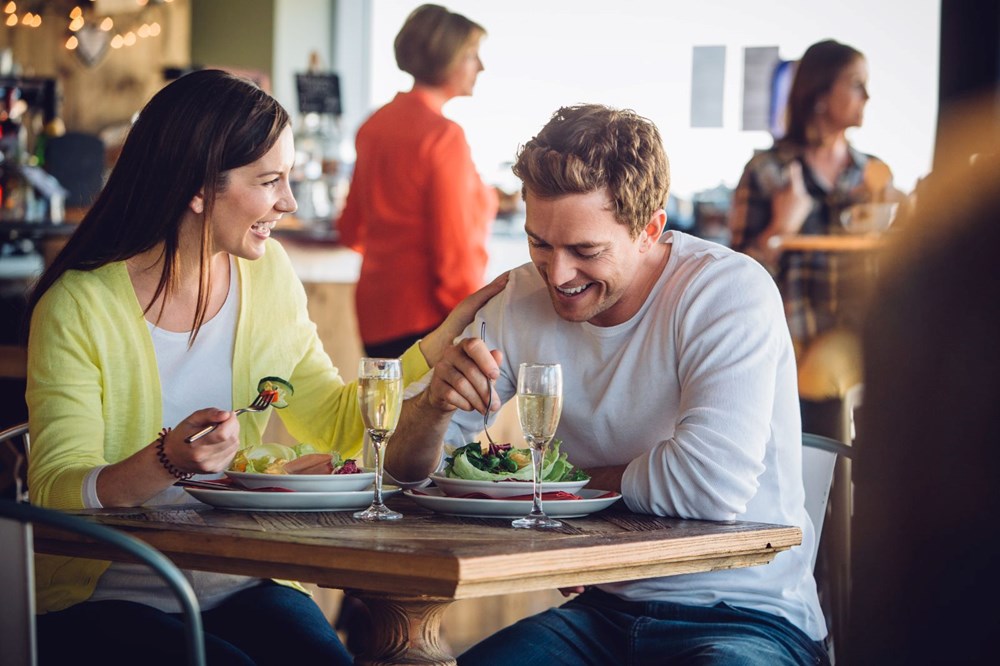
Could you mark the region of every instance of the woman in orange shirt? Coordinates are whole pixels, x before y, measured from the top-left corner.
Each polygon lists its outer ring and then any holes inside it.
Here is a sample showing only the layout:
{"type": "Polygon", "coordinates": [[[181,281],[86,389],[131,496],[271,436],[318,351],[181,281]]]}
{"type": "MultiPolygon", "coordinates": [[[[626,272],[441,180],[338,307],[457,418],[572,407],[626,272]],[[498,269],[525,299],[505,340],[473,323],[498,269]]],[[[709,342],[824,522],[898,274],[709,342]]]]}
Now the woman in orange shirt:
{"type": "Polygon", "coordinates": [[[498,207],[498,191],[484,184],[476,171],[462,127],[442,115],[443,103],[457,96],[471,96],[478,74],[484,69],[479,57],[479,43],[486,33],[479,24],[437,5],[421,5],[410,14],[394,41],[397,65],[415,78],[412,90],[399,93],[361,126],[356,137],[357,158],[345,209],[337,224],[342,242],[364,255],[355,299],[361,335],[368,356],[396,357],[442,321],[459,301],[483,285],[487,260],[486,240],[498,207]]]}

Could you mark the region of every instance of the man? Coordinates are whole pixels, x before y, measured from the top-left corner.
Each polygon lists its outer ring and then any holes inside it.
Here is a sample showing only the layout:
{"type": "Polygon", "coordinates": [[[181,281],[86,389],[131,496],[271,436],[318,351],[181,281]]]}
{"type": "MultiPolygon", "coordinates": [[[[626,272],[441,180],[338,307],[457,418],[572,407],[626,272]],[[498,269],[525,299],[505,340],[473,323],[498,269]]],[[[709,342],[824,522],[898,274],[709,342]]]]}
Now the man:
{"type": "Polygon", "coordinates": [[[670,170],[656,126],[631,112],[587,105],[560,109],[538,135],[522,148],[513,171],[523,182],[531,263],[511,271],[507,288],[484,306],[469,331],[486,321],[486,342],[470,336],[445,353],[426,389],[413,400],[424,429],[401,431],[388,451],[396,479],[420,478],[440,464],[443,440],[459,446],[479,433],[493,380],[499,400],[514,395],[520,362],[560,362],[565,396],[557,435],[571,461],[592,474],[591,488],[620,490],[631,511],[704,520],[745,520],[802,526],[804,545],[780,554],[766,566],[617,583],[592,587],[560,607],[522,621],[481,642],[459,659],[468,664],[700,663],[828,664],[821,640],[827,634],[809,561],[815,537],[805,511],[800,459],[801,437],[794,356],[779,295],[769,274],[749,257],[679,232],[664,233],[670,170]]]}

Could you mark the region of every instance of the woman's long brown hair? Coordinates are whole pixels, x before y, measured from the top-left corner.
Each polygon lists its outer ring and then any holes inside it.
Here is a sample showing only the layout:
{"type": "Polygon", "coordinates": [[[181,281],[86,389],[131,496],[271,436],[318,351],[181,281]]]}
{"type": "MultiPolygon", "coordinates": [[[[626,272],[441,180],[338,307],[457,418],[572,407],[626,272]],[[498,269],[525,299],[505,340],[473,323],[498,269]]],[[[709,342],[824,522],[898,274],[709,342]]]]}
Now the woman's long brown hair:
{"type": "MultiPolygon", "coordinates": [[[[275,99],[248,80],[217,70],[202,70],[185,75],[160,90],[142,110],[125,140],[120,156],[99,196],[61,252],[43,273],[29,298],[26,323],[42,295],[68,270],[93,270],[110,263],[125,260],[163,243],[164,264],[156,291],[146,310],[161,296],[169,293],[177,278],[180,227],[186,208],[198,192],[203,190],[205,220],[210,216],[217,194],[225,188],[227,171],[258,160],[276,143],[290,116],[275,99]]],[[[202,233],[198,300],[190,337],[192,342],[205,318],[208,303],[210,230],[205,224],[202,233]]]]}

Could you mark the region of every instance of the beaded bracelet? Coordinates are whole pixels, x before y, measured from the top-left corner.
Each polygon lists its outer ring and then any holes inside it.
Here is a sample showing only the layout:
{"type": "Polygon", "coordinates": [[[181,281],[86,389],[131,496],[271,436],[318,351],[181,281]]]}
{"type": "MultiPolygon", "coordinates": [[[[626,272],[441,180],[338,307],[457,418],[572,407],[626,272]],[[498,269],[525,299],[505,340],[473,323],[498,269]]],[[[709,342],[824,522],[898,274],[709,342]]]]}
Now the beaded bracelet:
{"type": "Polygon", "coordinates": [[[165,452],[165,438],[172,428],[165,427],[160,431],[156,447],[157,457],[164,468],[174,477],[180,480],[187,480],[194,476],[194,473],[187,473],[183,472],[172,464],[169,460],[165,452]]]}

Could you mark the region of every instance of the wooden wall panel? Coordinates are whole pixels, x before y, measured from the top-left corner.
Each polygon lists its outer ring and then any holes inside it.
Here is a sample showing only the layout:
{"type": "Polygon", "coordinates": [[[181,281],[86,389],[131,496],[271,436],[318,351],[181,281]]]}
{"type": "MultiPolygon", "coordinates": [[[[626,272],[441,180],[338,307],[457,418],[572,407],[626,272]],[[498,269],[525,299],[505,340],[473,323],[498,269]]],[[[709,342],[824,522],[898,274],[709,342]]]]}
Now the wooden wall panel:
{"type": "Polygon", "coordinates": [[[144,13],[130,12],[113,14],[117,28],[127,29],[139,20],[160,22],[162,30],[160,36],[137,40],[135,45],[116,50],[109,48],[104,58],[94,67],[86,67],[75,54],[64,46],[69,35],[66,16],[69,10],[61,11],[55,2],[43,15],[43,24],[37,28],[0,26],[0,49],[9,48],[25,76],[54,77],[59,79],[63,93],[62,116],[68,130],[95,133],[110,127],[126,123],[164,83],[162,72],[165,67],[187,67],[190,63],[190,0],[174,0],[174,2],[150,7],[144,13]]]}

